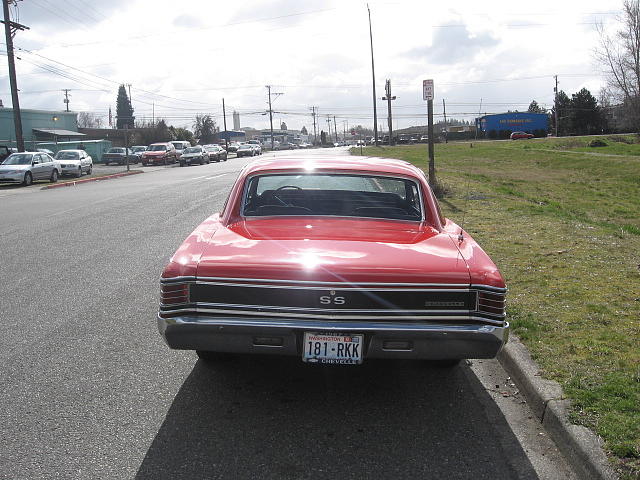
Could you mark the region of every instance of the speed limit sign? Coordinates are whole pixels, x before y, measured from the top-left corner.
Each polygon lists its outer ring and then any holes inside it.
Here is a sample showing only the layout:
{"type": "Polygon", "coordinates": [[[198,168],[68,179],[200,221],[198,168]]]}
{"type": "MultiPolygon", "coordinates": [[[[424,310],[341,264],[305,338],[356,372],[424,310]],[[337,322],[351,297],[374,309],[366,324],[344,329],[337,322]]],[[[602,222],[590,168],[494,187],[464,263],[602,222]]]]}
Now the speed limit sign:
{"type": "Polygon", "coordinates": [[[434,84],[433,79],[425,79],[427,80],[423,80],[423,100],[433,100],[434,96],[434,84]]]}

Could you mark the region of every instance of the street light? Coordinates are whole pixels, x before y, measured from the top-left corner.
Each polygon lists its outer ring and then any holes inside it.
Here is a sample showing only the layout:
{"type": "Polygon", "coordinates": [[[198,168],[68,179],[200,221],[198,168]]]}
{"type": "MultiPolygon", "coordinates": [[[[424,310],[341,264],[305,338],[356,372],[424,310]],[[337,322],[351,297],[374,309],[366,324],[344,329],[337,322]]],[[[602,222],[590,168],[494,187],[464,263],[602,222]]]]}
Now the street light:
{"type": "Polygon", "coordinates": [[[52,118],[53,122],[53,131],[54,141],[57,146],[56,124],[56,120],[57,122],[58,118],[55,114],[52,118]]]}

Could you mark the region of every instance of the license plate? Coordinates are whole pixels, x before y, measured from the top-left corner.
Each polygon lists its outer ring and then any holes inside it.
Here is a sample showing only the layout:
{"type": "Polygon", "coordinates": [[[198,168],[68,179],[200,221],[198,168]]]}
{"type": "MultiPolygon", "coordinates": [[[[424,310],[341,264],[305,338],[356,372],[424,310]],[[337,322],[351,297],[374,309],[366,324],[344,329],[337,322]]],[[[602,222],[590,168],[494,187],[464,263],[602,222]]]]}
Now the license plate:
{"type": "Polygon", "coordinates": [[[364,335],[355,335],[333,334],[310,332],[304,332],[304,342],[302,359],[304,362],[326,364],[361,364],[363,360],[362,352],[364,335]]]}

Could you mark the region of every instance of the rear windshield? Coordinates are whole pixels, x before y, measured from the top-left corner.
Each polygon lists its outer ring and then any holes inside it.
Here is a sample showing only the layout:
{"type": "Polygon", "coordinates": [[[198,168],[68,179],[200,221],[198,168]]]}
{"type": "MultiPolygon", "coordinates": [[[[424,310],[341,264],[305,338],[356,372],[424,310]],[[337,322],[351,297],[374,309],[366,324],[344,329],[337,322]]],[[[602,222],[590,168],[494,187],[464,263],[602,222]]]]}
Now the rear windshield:
{"type": "Polygon", "coordinates": [[[167,148],[166,145],[151,145],[148,150],[149,151],[166,151],[167,148]]]}
{"type": "Polygon", "coordinates": [[[251,177],[248,181],[244,199],[243,212],[244,216],[282,216],[299,215],[364,217],[421,221],[423,217],[419,187],[416,182],[408,179],[371,175],[333,174],[276,174],[251,177]]]}
{"type": "Polygon", "coordinates": [[[123,148],[112,148],[106,153],[125,153],[125,149],[123,148]]]}
{"type": "Polygon", "coordinates": [[[74,160],[79,159],[79,152],[60,151],[56,154],[55,158],[61,160],[74,160]]]}
{"type": "Polygon", "coordinates": [[[184,150],[184,153],[198,153],[202,152],[202,147],[197,146],[195,147],[190,147],[184,150]]]}

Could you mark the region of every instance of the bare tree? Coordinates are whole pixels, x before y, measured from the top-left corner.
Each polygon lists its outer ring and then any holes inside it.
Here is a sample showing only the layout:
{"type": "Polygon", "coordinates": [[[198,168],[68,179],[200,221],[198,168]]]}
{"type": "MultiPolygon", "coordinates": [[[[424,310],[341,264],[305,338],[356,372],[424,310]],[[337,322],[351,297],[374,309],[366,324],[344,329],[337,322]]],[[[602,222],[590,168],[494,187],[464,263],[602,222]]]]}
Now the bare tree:
{"type": "Polygon", "coordinates": [[[81,128],[102,128],[102,118],[91,112],[80,112],[77,119],[78,127],[81,128]]]}
{"type": "Polygon", "coordinates": [[[640,131],[640,0],[624,0],[623,5],[623,11],[620,17],[621,29],[617,31],[613,38],[606,33],[602,24],[597,26],[600,37],[600,45],[596,52],[596,58],[605,68],[609,88],[614,95],[616,100],[622,103],[624,107],[625,115],[628,119],[629,126],[640,131]]]}

